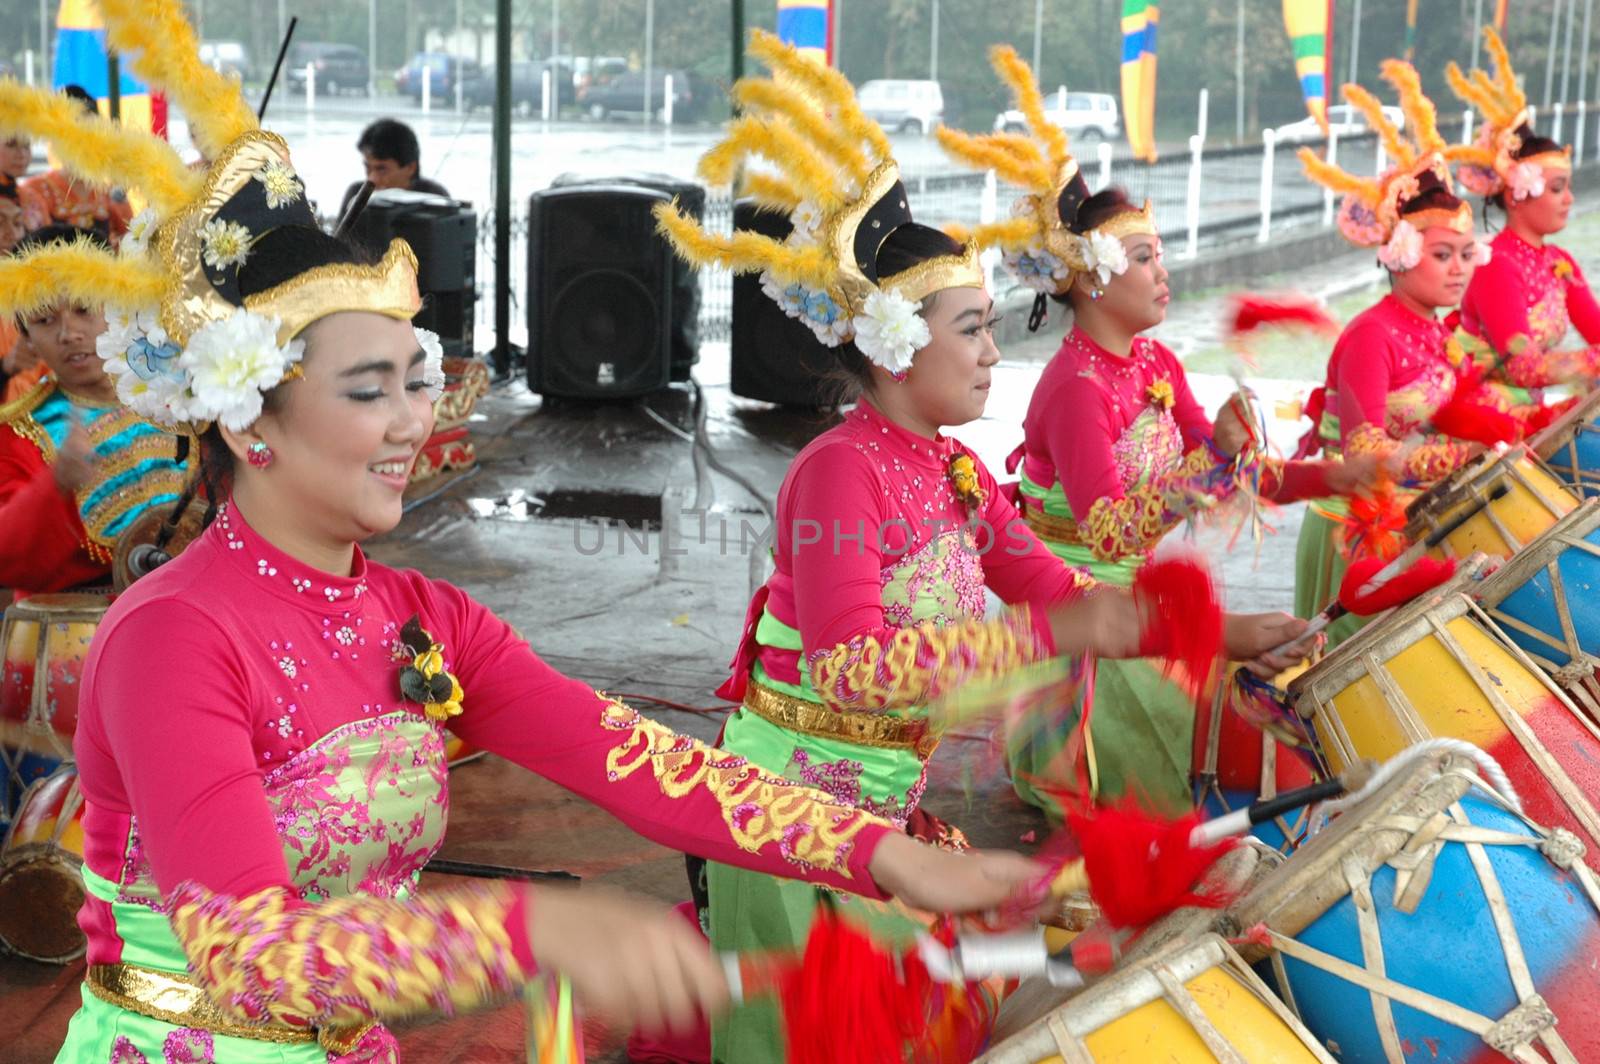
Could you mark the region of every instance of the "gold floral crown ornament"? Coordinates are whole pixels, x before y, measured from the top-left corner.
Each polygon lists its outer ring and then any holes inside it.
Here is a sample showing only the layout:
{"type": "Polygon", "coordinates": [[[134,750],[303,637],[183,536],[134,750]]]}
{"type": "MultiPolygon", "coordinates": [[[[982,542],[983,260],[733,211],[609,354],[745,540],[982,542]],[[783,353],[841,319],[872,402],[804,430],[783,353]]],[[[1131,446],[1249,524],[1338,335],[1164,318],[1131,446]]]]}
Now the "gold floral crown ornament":
{"type": "MultiPolygon", "coordinates": [[[[198,432],[214,421],[240,431],[260,416],[263,393],[298,375],[305,327],[338,310],[361,310],[409,320],[419,308],[415,256],[397,240],[379,264],[322,266],[248,298],[240,293],[239,274],[263,236],[285,226],[317,226],[283,139],[262,130],[236,83],[199,61],[197,40],[177,0],[100,0],[110,46],[129,59],[134,72],[184,110],[194,139],[212,163],[204,173],[192,173],[166,141],[84,113],[65,97],[0,81],[0,133],[49,141],[71,171],[90,182],[138,189],[151,205],[132,220],[116,254],[81,243],[48,247],[0,263],[0,311],[13,313],[71,298],[105,308],[108,327],[96,344],[124,404],[152,422],[198,432]]],[[[431,333],[417,329],[419,344],[427,354],[430,386],[443,389],[442,347],[431,333]]]]}
{"type": "Polygon", "coordinates": [[[1516,157],[1526,139],[1535,135],[1525,94],[1519,86],[1504,42],[1493,26],[1484,28],[1485,41],[1495,69],[1492,77],[1482,70],[1474,70],[1469,77],[1452,61],[1445,74],[1454,93],[1478,112],[1483,122],[1472,144],[1448,148],[1446,157],[1458,164],[1457,175],[1464,186],[1476,194],[1488,197],[1510,190],[1515,201],[1544,194],[1544,168],[1571,171],[1571,147],[1516,157]]]}
{"type": "Polygon", "coordinates": [[[1358,247],[1377,247],[1379,261],[1398,273],[1416,266],[1422,256],[1422,230],[1439,225],[1464,234],[1473,231],[1471,207],[1466,202],[1408,212],[1404,208],[1421,197],[1440,189],[1454,196],[1450,171],[1445,155],[1446,144],[1438,129],[1435,105],[1421,90],[1420,78],[1410,63],[1391,59],[1382,63],[1382,77],[1396,88],[1412,133],[1408,140],[1385,114],[1378,99],[1357,84],[1343,85],[1343,98],[1359,110],[1381,138],[1381,145],[1395,164],[1378,177],[1359,177],[1321,159],[1308,147],[1298,152],[1307,176],[1314,182],[1344,195],[1337,219],[1342,236],[1358,247]]]}
{"type": "Polygon", "coordinates": [[[682,258],[697,266],[717,265],[738,272],[760,274],[763,291],[791,316],[805,323],[824,345],[836,346],[853,341],[866,358],[897,376],[908,371],[915,353],[932,340],[919,306],[931,294],[952,287],[983,288],[985,281],[976,246],[925,261],[894,276],[879,277],[876,265],[879,250],[894,231],[914,221],[885,132],[860,110],[853,87],[840,73],[804,57],[770,33],[758,30],[750,34],[749,53],[772,71],[772,78],[742,78],[731,92],[742,113],[699,162],[700,175],[712,184],[727,185],[742,177],[741,192],[789,219],[792,231],[783,241],[740,229],[727,236],[709,233],[674,204],[656,207],[658,226],[682,258]],[[768,165],[746,169],[746,164],[757,159],[768,165]]]}
{"type": "Polygon", "coordinates": [[[936,132],[941,145],[955,160],[979,170],[994,170],[1002,180],[1025,191],[1013,204],[1012,218],[962,233],[971,246],[1002,248],[1005,263],[1019,282],[1044,295],[1066,293],[1077,276],[1094,274],[1102,285],[1129,267],[1121,239],[1134,235],[1159,235],[1151,205],[1147,200],[1141,209],[1120,211],[1088,233],[1075,232],[1078,210],[1091,193],[1076,160],[1069,152],[1066,132],[1047,116],[1034,73],[1012,47],[1001,45],[991,49],[990,60],[1000,79],[1009,87],[1032,135],[1009,133],[969,134],[942,127],[936,132]]]}

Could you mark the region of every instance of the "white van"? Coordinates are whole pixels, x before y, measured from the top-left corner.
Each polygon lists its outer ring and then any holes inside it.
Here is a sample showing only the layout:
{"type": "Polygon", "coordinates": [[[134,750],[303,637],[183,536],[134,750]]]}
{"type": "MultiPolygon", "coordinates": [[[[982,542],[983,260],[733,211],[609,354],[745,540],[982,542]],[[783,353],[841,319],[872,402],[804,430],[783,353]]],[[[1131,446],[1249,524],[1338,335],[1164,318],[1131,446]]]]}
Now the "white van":
{"type": "Polygon", "coordinates": [[[878,79],[866,82],[857,93],[858,103],[864,114],[887,130],[929,135],[944,119],[944,103],[939,83],[931,80],[900,80],[878,79]]]}
{"type": "MultiPolygon", "coordinates": [[[[1064,130],[1075,140],[1087,145],[1116,140],[1121,136],[1120,117],[1116,99],[1109,94],[1058,91],[1044,95],[1046,118],[1064,130]]],[[[995,132],[1027,132],[1026,120],[1020,110],[1009,110],[997,115],[994,124],[995,132]]]]}

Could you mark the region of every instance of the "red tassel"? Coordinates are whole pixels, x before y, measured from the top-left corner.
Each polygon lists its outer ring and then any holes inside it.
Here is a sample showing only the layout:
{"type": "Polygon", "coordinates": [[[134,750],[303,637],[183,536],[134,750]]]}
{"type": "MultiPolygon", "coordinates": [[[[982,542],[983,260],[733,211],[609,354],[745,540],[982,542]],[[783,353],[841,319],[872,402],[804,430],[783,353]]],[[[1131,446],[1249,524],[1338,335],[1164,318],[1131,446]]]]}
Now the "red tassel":
{"type": "Polygon", "coordinates": [[[1349,503],[1349,516],[1343,519],[1343,551],[1347,558],[1375,557],[1386,563],[1398,557],[1408,544],[1404,533],[1409,521],[1404,507],[1398,500],[1391,485],[1386,485],[1372,494],[1352,497],[1349,503]]]}
{"type": "Polygon", "coordinates": [[[1140,568],[1133,581],[1133,592],[1136,602],[1147,608],[1141,640],[1141,651],[1146,656],[1158,656],[1186,671],[1188,682],[1198,691],[1203,690],[1223,645],[1223,612],[1208,568],[1195,558],[1181,556],[1150,561],[1140,568]]]}
{"type": "Polygon", "coordinates": [[[1198,810],[1178,820],[1167,820],[1143,811],[1131,798],[1089,813],[1069,813],[1068,825],[1081,846],[1092,897],[1110,923],[1119,927],[1143,927],[1180,906],[1223,907],[1229,899],[1216,895],[1195,894],[1193,886],[1219,857],[1237,843],[1229,838],[1209,847],[1195,848],[1190,843],[1191,833],[1202,817],[1198,810]]]}
{"type": "Polygon", "coordinates": [[[1274,298],[1245,293],[1234,297],[1229,331],[1230,338],[1236,338],[1266,325],[1291,325],[1308,327],[1321,332],[1337,332],[1338,324],[1321,305],[1305,297],[1294,294],[1274,298]]]}
{"type": "Polygon", "coordinates": [[[1431,416],[1433,428],[1438,432],[1456,439],[1479,443],[1491,447],[1497,444],[1518,442],[1523,429],[1516,418],[1498,408],[1484,382],[1484,369],[1468,359],[1458,370],[1456,386],[1451,399],[1431,416]]]}
{"type": "Polygon", "coordinates": [[[1409,601],[1444,583],[1454,575],[1456,568],[1454,559],[1442,560],[1424,556],[1405,570],[1365,596],[1360,595],[1360,589],[1387,564],[1381,558],[1369,557],[1356,560],[1350,564],[1342,580],[1339,592],[1339,601],[1350,613],[1360,616],[1370,616],[1409,601]]]}
{"type": "Polygon", "coordinates": [[[802,959],[783,972],[779,980],[789,1064],[836,1064],[840,1061],[855,1061],[861,1064],[903,1064],[907,1047],[928,1026],[928,999],[931,980],[915,950],[903,957],[879,947],[869,936],[827,906],[820,906],[815,914],[802,959]]]}
{"type": "Polygon", "coordinates": [[[1581,401],[1582,396],[1574,396],[1556,403],[1534,407],[1522,421],[1522,439],[1530,439],[1547,428],[1581,401]]]}

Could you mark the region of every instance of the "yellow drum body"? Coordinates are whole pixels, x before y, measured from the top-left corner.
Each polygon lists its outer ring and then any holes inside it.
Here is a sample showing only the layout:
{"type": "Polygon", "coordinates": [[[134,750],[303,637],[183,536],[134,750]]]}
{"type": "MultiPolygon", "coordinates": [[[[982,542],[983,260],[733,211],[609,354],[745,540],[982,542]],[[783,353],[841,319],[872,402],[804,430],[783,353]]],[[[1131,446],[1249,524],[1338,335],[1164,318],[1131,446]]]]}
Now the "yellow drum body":
{"type": "Polygon", "coordinates": [[[1417,499],[1407,510],[1411,520],[1405,535],[1416,543],[1481,501],[1501,483],[1509,490],[1503,497],[1492,500],[1447,537],[1433,552],[1440,557],[1466,558],[1477,552],[1509,558],[1577,507],[1579,499],[1560,481],[1519,447],[1502,456],[1489,455],[1470,464],[1417,499]]]}
{"type": "Polygon", "coordinates": [[[1534,821],[1573,830],[1588,845],[1588,862],[1600,868],[1600,815],[1594,804],[1600,793],[1600,732],[1519,649],[1492,636],[1484,613],[1462,592],[1473,589],[1478,567],[1470,566],[1445,587],[1393,611],[1367,627],[1292,684],[1289,691],[1298,712],[1313,724],[1327,769],[1337,773],[1362,758],[1384,760],[1419,741],[1434,738],[1462,739],[1486,751],[1501,764],[1534,821]]]}
{"type": "Polygon", "coordinates": [[[1233,1058],[1251,1064],[1295,1064],[1299,1062],[1333,1062],[1306,1029],[1268,989],[1224,940],[1208,933],[1188,943],[1178,943],[1095,984],[1044,1019],[997,1046],[980,1059],[980,1064],[1083,1064],[1147,1064],[1152,1061],[1205,1063],[1233,1058]]]}

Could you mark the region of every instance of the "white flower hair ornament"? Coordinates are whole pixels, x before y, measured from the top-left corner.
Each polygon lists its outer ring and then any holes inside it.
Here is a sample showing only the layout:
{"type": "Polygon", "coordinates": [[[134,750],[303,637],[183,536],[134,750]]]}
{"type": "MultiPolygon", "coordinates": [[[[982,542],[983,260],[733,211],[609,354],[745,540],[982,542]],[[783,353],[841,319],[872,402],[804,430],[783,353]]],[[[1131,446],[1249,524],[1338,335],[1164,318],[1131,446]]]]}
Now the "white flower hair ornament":
{"type": "Polygon", "coordinates": [[[1113,276],[1120,276],[1129,269],[1129,261],[1121,239],[1096,228],[1083,238],[1083,250],[1086,272],[1094,275],[1102,287],[1108,284],[1113,276]]]}
{"type": "Polygon", "coordinates": [[[871,292],[864,302],[863,311],[853,319],[856,346],[868,361],[884,369],[897,379],[902,379],[910,368],[916,352],[931,343],[931,331],[920,313],[920,305],[892,290],[871,292]]]}
{"type": "Polygon", "coordinates": [[[1474,265],[1480,267],[1488,265],[1492,261],[1493,251],[1491,243],[1478,238],[1475,242],[1475,252],[1474,265]]]}
{"type": "Polygon", "coordinates": [[[1423,250],[1423,236],[1410,222],[1403,219],[1396,224],[1388,241],[1378,249],[1377,256],[1381,264],[1392,272],[1401,273],[1408,271],[1420,263],[1423,250]]]}
{"type": "Polygon", "coordinates": [[[438,335],[430,330],[414,326],[414,331],[420,348],[425,355],[423,377],[424,389],[430,400],[436,403],[442,395],[447,381],[443,364],[444,357],[442,344],[438,335]]]}
{"type": "Polygon", "coordinates": [[[1519,202],[1532,198],[1536,198],[1544,194],[1546,186],[1543,168],[1537,164],[1523,161],[1510,168],[1506,176],[1506,182],[1514,202],[1519,202]]]}

